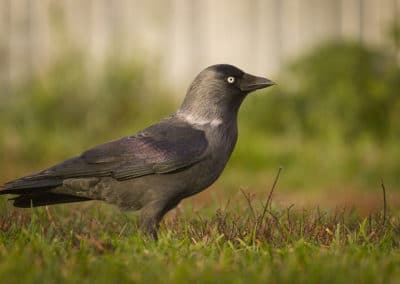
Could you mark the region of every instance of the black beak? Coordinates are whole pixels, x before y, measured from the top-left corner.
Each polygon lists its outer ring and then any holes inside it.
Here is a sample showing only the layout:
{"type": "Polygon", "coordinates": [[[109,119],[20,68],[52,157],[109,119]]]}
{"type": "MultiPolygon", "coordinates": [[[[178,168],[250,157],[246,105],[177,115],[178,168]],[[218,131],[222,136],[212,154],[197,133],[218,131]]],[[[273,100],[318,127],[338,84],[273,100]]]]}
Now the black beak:
{"type": "Polygon", "coordinates": [[[250,92],[254,91],[258,89],[266,88],[268,87],[277,84],[272,81],[268,79],[263,77],[259,77],[245,73],[242,78],[240,84],[240,89],[244,92],[250,92]]]}

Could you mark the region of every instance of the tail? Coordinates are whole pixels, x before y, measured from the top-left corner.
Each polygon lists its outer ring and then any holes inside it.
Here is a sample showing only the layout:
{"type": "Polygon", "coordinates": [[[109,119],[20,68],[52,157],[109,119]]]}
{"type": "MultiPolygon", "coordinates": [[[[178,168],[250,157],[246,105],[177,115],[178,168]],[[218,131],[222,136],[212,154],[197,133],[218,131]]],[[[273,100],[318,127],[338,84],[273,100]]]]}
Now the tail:
{"type": "Polygon", "coordinates": [[[0,194],[26,194],[35,190],[41,191],[47,189],[53,188],[62,185],[64,179],[50,176],[40,173],[36,174],[19,178],[6,183],[0,187],[0,194]]]}
{"type": "Polygon", "coordinates": [[[51,190],[58,186],[62,185],[63,179],[55,177],[49,177],[39,173],[35,175],[20,178],[9,182],[1,186],[0,187],[0,195],[11,194],[19,196],[10,199],[8,200],[13,200],[13,206],[21,208],[26,208],[57,204],[64,203],[78,202],[92,200],[87,198],[64,194],[52,193],[51,190]]]}
{"type": "Polygon", "coordinates": [[[63,203],[69,203],[87,201],[92,200],[88,198],[53,193],[49,192],[44,193],[36,194],[26,194],[10,199],[14,201],[13,204],[15,207],[22,208],[38,207],[41,206],[58,204],[63,203]]]}

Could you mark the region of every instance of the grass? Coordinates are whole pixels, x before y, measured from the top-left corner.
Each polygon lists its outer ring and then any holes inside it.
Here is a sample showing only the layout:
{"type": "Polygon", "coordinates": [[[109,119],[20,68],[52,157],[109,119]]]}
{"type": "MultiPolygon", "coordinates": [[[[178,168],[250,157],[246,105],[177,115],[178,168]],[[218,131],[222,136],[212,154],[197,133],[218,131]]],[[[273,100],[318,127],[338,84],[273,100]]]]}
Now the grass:
{"type": "Polygon", "coordinates": [[[400,213],[394,210],[371,213],[365,217],[352,210],[339,209],[327,211],[318,209],[298,209],[294,206],[279,208],[272,201],[272,190],[265,203],[243,190],[241,197],[233,200],[227,199],[226,205],[196,210],[186,205],[169,215],[162,224],[158,242],[146,239],[140,232],[136,214],[127,214],[105,204],[94,202],[68,206],[64,205],[26,210],[15,209],[3,198],[0,202],[0,279],[4,283],[225,283],[395,283],[400,277],[400,213]]]}

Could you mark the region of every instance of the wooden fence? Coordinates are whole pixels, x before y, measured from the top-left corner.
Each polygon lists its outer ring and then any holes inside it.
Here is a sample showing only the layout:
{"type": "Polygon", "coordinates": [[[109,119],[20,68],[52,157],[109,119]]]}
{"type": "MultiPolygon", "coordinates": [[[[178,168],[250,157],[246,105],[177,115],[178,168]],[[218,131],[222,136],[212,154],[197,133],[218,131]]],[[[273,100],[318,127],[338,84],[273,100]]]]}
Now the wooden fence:
{"type": "Polygon", "coordinates": [[[61,49],[68,47],[78,47],[86,52],[90,69],[103,60],[106,54],[117,54],[123,57],[141,57],[152,58],[152,64],[158,64],[170,85],[180,87],[186,84],[201,68],[214,63],[229,62],[255,73],[276,73],[285,61],[295,56],[319,42],[329,39],[352,38],[376,45],[385,44],[385,34],[391,23],[400,17],[400,0],[145,0],[0,0],[0,82],[11,82],[25,78],[46,68],[61,49]]]}

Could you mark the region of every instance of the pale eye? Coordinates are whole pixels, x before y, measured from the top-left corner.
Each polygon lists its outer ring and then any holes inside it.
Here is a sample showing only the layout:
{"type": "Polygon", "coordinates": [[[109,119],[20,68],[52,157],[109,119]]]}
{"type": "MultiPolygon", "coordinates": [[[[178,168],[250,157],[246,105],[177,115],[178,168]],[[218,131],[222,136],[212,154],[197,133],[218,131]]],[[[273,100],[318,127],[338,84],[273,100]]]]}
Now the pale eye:
{"type": "Polygon", "coordinates": [[[229,84],[233,84],[235,81],[235,77],[231,76],[230,75],[227,79],[227,81],[229,84]]]}

